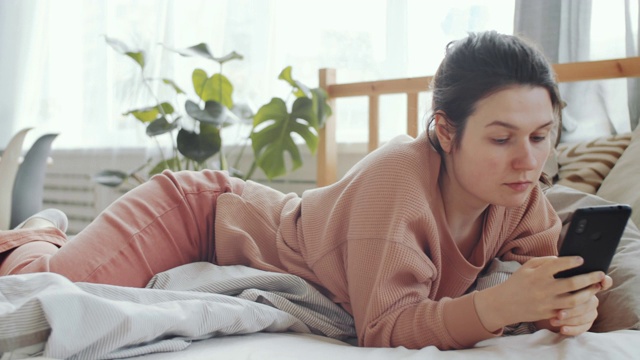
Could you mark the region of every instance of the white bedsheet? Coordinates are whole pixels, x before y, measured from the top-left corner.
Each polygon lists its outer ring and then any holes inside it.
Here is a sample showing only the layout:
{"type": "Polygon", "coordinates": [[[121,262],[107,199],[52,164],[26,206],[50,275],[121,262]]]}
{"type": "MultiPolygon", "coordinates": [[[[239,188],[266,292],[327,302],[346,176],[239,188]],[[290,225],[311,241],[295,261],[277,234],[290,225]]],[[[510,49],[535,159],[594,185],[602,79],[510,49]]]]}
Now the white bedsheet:
{"type": "Polygon", "coordinates": [[[532,334],[502,337],[479,342],[473,349],[442,351],[432,346],[417,351],[404,348],[360,348],[332,339],[315,335],[287,333],[262,333],[216,338],[195,342],[186,350],[175,353],[159,353],[132,359],[145,360],[168,360],[180,359],[199,360],[210,359],[243,360],[277,359],[332,360],[344,359],[353,360],[396,360],[409,359],[422,360],[427,359],[460,360],[487,359],[528,359],[537,360],[566,359],[585,360],[589,359],[608,360],[640,359],[640,331],[632,330],[623,330],[607,333],[586,333],[577,337],[566,337],[546,330],[542,330],[532,334]]]}

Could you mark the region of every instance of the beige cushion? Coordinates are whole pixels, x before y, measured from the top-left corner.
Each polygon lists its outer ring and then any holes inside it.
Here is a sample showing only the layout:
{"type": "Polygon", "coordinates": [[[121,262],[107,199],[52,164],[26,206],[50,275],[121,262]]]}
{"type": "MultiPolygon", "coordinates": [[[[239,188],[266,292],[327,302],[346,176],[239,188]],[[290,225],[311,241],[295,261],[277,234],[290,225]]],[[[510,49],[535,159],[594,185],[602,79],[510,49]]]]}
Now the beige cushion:
{"type": "MultiPolygon", "coordinates": [[[[633,210],[631,217],[637,226],[640,226],[640,126],[635,129],[629,145],[605,179],[598,191],[597,195],[611,201],[628,204],[632,206],[633,210]]],[[[640,263],[640,257],[636,260],[640,263]]]]}
{"type": "Polygon", "coordinates": [[[625,133],[623,134],[606,136],[589,141],[577,143],[562,143],[557,146],[558,176],[557,184],[566,186],[592,194],[596,194],[604,179],[609,173],[623,153],[629,144],[631,139],[631,133],[625,133]]]}
{"type": "MultiPolygon", "coordinates": [[[[604,332],[625,329],[640,329],[640,232],[633,222],[629,220],[609,269],[609,274],[613,280],[613,287],[597,295],[600,301],[598,318],[591,330],[595,332],[604,332]]],[[[571,215],[576,208],[589,206],[610,204],[612,203],[595,195],[588,194],[560,185],[555,185],[544,192],[563,222],[563,234],[566,233],[571,215]]]]}

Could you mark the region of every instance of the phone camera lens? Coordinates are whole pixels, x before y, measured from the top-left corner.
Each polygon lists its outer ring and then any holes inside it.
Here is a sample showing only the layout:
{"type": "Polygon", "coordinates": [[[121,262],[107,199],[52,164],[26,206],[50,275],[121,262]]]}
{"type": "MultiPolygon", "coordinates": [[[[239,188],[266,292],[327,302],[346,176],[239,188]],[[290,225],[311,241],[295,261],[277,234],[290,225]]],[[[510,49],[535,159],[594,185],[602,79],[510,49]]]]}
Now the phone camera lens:
{"type": "Polygon", "coordinates": [[[580,234],[584,232],[586,228],[587,223],[587,219],[581,219],[578,223],[575,232],[579,234],[580,234]]]}

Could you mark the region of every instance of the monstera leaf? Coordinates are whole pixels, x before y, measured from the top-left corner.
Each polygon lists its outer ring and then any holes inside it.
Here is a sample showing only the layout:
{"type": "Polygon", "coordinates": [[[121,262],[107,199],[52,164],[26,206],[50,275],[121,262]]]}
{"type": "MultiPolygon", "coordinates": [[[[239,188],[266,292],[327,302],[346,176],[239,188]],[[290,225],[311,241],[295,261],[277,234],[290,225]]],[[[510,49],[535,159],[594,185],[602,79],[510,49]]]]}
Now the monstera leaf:
{"type": "Polygon", "coordinates": [[[227,77],[221,74],[217,73],[209,77],[205,71],[201,69],[195,69],[192,74],[192,80],[195,92],[204,101],[215,101],[221,103],[229,109],[233,107],[232,95],[233,91],[233,86],[227,77]]]}
{"type": "Polygon", "coordinates": [[[318,128],[323,128],[327,118],[332,115],[332,110],[327,102],[328,96],[325,90],[321,88],[315,88],[311,90],[313,97],[313,108],[316,115],[318,128]]]}
{"type": "Polygon", "coordinates": [[[287,174],[285,158],[285,151],[290,154],[292,161],[292,170],[299,168],[302,164],[301,156],[292,136],[292,133],[298,133],[304,140],[313,154],[317,147],[318,139],[317,134],[311,131],[311,127],[316,128],[316,117],[313,110],[313,103],[311,99],[301,96],[294,101],[290,114],[287,109],[286,104],[282,99],[274,98],[267,104],[261,107],[254,117],[254,127],[258,128],[262,123],[267,123],[263,128],[251,134],[252,145],[254,152],[256,164],[260,167],[269,179],[287,174]]]}
{"type": "Polygon", "coordinates": [[[327,102],[328,97],[326,92],[321,88],[315,88],[311,89],[299,81],[292,77],[292,67],[289,66],[281,71],[278,78],[285,81],[293,87],[293,92],[296,97],[306,97],[313,100],[313,107],[316,119],[317,127],[321,129],[324,125],[326,118],[332,114],[332,111],[327,102]]]}
{"type": "Polygon", "coordinates": [[[305,97],[311,98],[312,96],[311,90],[305,85],[297,80],[293,79],[292,74],[292,66],[288,66],[282,70],[278,77],[278,79],[284,80],[288,83],[295,89],[294,94],[298,97],[307,96],[305,97]]]}
{"type": "Polygon", "coordinates": [[[197,133],[182,129],[178,132],[177,141],[178,151],[186,157],[199,163],[202,163],[220,151],[222,142],[219,129],[214,125],[200,122],[200,133],[197,133]]]}

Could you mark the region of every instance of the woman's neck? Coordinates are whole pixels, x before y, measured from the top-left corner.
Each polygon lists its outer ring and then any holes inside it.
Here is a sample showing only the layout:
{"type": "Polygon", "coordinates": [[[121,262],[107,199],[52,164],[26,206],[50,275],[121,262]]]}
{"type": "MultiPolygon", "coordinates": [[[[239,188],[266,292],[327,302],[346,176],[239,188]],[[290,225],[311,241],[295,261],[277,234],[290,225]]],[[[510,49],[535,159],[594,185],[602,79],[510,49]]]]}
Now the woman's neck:
{"type": "Polygon", "coordinates": [[[463,255],[467,257],[481,236],[484,216],[484,212],[488,207],[488,203],[481,206],[470,201],[465,192],[455,180],[447,172],[444,165],[440,172],[438,184],[441,194],[446,221],[451,235],[463,255]]]}

